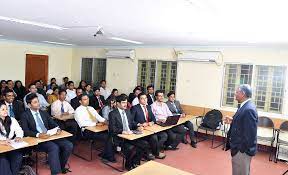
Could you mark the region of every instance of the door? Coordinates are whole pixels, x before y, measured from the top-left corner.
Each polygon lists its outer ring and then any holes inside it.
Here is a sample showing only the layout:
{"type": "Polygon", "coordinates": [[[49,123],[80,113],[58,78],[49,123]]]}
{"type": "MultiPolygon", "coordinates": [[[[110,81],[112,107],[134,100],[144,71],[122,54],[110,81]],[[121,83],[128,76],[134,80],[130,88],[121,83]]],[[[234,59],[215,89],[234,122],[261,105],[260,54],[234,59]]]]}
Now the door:
{"type": "Polygon", "coordinates": [[[40,55],[26,54],[26,67],[25,82],[25,86],[28,87],[29,85],[30,84],[37,80],[41,79],[45,83],[47,83],[48,77],[48,55],[40,55]]]}

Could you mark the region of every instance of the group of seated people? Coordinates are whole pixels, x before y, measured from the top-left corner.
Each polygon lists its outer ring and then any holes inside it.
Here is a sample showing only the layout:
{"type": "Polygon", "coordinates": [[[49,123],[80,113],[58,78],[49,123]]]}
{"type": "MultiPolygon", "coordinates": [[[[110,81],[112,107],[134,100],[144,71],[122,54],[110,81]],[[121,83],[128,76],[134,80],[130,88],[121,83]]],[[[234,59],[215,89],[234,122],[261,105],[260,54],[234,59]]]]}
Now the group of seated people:
{"type": "MultiPolygon", "coordinates": [[[[110,90],[106,86],[106,81],[102,80],[99,87],[94,87],[83,80],[80,82],[79,87],[75,89],[74,83],[64,76],[62,85],[58,86],[55,78],[51,78],[51,82],[46,88],[41,80],[36,81],[28,86],[28,93],[19,80],[15,85],[12,80],[5,81],[1,81],[2,100],[0,104],[0,144],[6,145],[11,143],[12,139],[19,142],[24,137],[49,138],[47,131],[56,127],[59,127],[57,134],[60,134],[62,129],[69,132],[74,135],[66,140],[65,138],[41,143],[37,146],[37,151],[46,152],[48,155],[48,162],[50,166],[51,174],[68,173],[72,171],[66,167],[67,162],[75,144],[79,138],[83,137],[87,139],[101,141],[105,142],[104,149],[100,155],[104,161],[116,162],[115,158],[116,146],[121,147],[126,159],[125,166],[127,170],[133,169],[139,165],[142,158],[149,160],[158,159],[164,159],[166,156],[164,150],[177,150],[180,142],[187,144],[186,133],[188,131],[192,147],[196,149],[196,144],[193,125],[190,121],[167,130],[145,137],[131,141],[121,139],[116,135],[121,134],[131,135],[136,131],[141,132],[146,127],[154,125],[157,122],[165,122],[168,116],[179,114],[183,117],[186,117],[181,107],[179,101],[175,100],[175,93],[171,91],[167,95],[168,101],[164,103],[164,92],[158,89],[154,94],[154,88],[151,84],[147,88],[147,93],[144,93],[144,88],[138,85],[128,97],[126,94],[119,94],[117,89],[110,90]],[[100,125],[108,124],[108,131],[96,133],[86,129],[86,127],[100,125]],[[63,116],[65,115],[74,115],[74,119],[65,120],[65,121],[54,120],[53,116],[63,116]]],[[[10,175],[16,175],[21,167],[23,155],[27,150],[20,149],[6,153],[0,155],[0,174],[10,175]]]]}

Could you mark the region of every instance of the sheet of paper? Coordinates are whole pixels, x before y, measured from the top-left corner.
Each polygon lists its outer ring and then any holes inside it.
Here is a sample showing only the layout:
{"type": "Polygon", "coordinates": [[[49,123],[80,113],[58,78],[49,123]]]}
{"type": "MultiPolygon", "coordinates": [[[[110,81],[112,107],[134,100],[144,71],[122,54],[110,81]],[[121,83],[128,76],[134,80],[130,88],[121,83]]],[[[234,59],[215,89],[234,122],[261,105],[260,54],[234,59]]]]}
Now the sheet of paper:
{"type": "Polygon", "coordinates": [[[58,127],[56,127],[47,131],[47,134],[51,136],[56,134],[58,129],[60,128],[58,127]]]}
{"type": "Polygon", "coordinates": [[[28,146],[28,143],[24,141],[18,142],[14,142],[16,141],[12,140],[10,145],[14,148],[17,149],[22,148],[28,146]]]}

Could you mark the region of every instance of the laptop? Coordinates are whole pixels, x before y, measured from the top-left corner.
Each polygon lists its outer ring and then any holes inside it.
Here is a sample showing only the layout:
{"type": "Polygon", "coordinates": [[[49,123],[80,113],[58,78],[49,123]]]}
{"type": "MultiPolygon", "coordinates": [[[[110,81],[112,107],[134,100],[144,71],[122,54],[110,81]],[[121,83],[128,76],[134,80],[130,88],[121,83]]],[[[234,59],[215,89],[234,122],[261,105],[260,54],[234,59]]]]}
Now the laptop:
{"type": "Polygon", "coordinates": [[[163,127],[167,126],[176,125],[177,124],[179,119],[181,115],[174,115],[172,116],[168,116],[165,122],[164,123],[162,122],[157,122],[157,124],[163,127]]]}

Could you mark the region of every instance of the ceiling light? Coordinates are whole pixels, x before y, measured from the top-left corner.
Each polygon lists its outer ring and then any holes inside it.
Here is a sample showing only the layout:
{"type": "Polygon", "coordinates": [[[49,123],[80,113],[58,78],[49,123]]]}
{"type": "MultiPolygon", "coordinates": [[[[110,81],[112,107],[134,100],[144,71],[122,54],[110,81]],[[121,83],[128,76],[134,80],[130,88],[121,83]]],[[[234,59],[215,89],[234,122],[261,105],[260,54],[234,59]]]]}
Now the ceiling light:
{"type": "Polygon", "coordinates": [[[144,44],[141,42],[135,41],[121,38],[117,37],[110,37],[110,39],[120,41],[132,43],[137,44],[144,44]]]}
{"type": "Polygon", "coordinates": [[[75,44],[63,43],[50,41],[41,41],[43,42],[51,44],[62,45],[71,46],[75,44]]]}
{"type": "Polygon", "coordinates": [[[18,23],[31,25],[40,27],[52,29],[61,30],[68,29],[63,27],[62,27],[54,25],[53,25],[42,23],[30,21],[22,20],[14,18],[4,17],[5,16],[0,16],[0,20],[2,20],[12,22],[18,23]]]}

